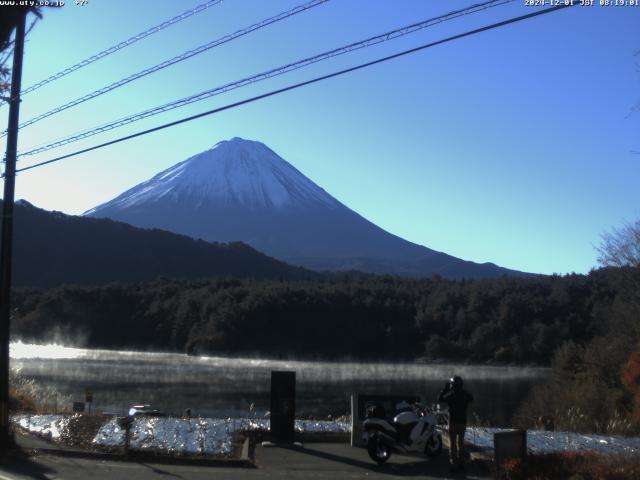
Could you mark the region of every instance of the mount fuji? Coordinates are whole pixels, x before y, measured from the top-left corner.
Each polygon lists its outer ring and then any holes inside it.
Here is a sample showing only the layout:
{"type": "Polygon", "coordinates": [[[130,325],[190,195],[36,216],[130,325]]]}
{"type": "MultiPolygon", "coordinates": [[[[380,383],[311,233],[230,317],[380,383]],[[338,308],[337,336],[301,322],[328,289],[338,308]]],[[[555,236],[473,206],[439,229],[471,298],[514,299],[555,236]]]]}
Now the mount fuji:
{"type": "Polygon", "coordinates": [[[194,238],[220,242],[242,241],[267,254],[292,264],[318,270],[353,270],[414,276],[428,276],[436,274],[449,278],[477,278],[524,274],[488,263],[480,264],[464,260],[409,242],[378,227],[341,203],[262,143],[237,138],[221,142],[211,148],[171,167],[123,193],[114,199],[85,212],[85,216],[110,218],[144,228],[156,228],[187,235],[194,238]]]}

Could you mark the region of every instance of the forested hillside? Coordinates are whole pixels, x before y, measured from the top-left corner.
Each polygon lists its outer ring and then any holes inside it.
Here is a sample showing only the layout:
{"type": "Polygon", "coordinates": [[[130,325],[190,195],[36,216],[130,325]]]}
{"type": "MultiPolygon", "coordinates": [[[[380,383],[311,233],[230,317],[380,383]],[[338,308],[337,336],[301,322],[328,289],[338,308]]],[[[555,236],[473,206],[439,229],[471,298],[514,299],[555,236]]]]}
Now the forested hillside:
{"type": "Polygon", "coordinates": [[[581,275],[463,281],[450,281],[435,277],[428,280],[403,279],[389,276],[371,277],[346,276],[302,282],[215,279],[200,281],[159,280],[135,284],[113,284],[102,287],[65,287],[46,290],[17,290],[14,296],[13,338],[28,341],[70,341],[93,347],[167,350],[194,353],[260,355],[275,357],[344,357],[378,359],[425,359],[451,361],[549,364],[555,350],[569,340],[580,345],[615,325],[615,307],[620,291],[620,269],[608,268],[581,275]]]}
{"type": "Polygon", "coordinates": [[[15,206],[13,284],[18,287],[55,287],[63,284],[102,285],[115,281],[135,282],[152,280],[160,276],[190,279],[206,278],[214,276],[231,276],[244,278],[279,279],[316,278],[319,274],[298,267],[294,267],[265,255],[240,242],[224,243],[211,243],[159,230],[142,229],[111,220],[80,217],[40,209],[20,200],[15,206]]]}

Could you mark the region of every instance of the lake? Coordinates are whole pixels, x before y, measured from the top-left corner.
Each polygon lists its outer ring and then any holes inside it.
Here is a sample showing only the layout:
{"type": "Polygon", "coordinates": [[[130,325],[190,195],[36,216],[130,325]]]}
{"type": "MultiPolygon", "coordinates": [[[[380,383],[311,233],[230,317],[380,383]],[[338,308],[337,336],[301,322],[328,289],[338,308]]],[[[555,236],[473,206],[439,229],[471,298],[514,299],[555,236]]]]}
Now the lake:
{"type": "Polygon", "coordinates": [[[84,401],[85,389],[93,391],[92,411],[122,414],[133,404],[150,404],[166,412],[181,413],[187,408],[202,416],[225,417],[263,416],[269,409],[270,375],[271,370],[296,371],[296,416],[321,418],[348,414],[350,393],[420,395],[425,403],[432,403],[447,379],[456,373],[464,378],[466,388],[476,397],[472,409],[482,420],[496,426],[507,425],[511,417],[531,388],[545,379],[550,370],[539,368],[480,366],[462,366],[438,364],[305,361],[193,356],[171,353],[131,352],[74,348],[55,345],[34,345],[17,342],[11,344],[11,366],[44,386],[53,387],[69,401],[84,401]]]}

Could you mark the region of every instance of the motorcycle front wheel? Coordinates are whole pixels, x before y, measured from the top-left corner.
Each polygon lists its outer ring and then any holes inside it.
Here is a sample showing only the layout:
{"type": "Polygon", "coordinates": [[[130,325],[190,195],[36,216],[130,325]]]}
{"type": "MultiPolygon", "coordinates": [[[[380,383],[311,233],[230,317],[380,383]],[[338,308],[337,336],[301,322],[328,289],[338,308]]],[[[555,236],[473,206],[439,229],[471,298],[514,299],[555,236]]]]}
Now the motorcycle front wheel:
{"type": "Polygon", "coordinates": [[[391,450],[388,446],[381,442],[376,436],[370,438],[367,444],[367,450],[370,458],[379,464],[383,464],[390,458],[391,454],[391,450]]]}
{"type": "Polygon", "coordinates": [[[425,447],[425,454],[432,458],[438,456],[441,452],[443,447],[442,436],[438,433],[430,439],[427,443],[425,447]]]}

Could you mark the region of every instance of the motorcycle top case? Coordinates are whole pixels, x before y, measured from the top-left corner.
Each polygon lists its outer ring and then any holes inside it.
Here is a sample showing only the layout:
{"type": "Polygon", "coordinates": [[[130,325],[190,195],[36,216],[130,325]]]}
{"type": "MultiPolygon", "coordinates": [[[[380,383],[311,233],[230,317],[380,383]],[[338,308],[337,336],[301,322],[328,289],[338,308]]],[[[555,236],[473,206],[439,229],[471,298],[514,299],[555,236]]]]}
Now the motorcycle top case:
{"type": "Polygon", "coordinates": [[[411,411],[406,412],[402,412],[394,417],[393,422],[400,425],[405,425],[417,423],[421,419],[415,412],[411,411]]]}

